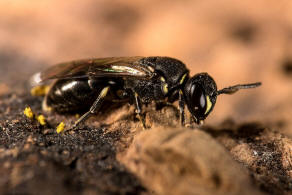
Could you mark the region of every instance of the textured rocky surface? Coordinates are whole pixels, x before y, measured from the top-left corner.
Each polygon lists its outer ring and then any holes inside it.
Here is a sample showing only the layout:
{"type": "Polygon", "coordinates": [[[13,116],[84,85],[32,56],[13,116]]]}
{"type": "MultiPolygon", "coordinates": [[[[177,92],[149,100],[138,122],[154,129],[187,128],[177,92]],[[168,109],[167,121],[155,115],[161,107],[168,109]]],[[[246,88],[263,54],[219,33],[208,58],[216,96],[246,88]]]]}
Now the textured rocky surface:
{"type": "Polygon", "coordinates": [[[121,155],[121,160],[132,172],[136,173],[143,183],[150,189],[152,189],[159,194],[250,194],[260,194],[256,186],[251,185],[252,182],[246,169],[234,161],[224,148],[209,135],[199,129],[175,128],[161,128],[151,129],[151,131],[145,131],[139,134],[134,140],[126,155],[121,155]]]}
{"type": "Polygon", "coordinates": [[[119,117],[115,113],[109,114],[105,121],[103,114],[92,118],[83,126],[74,131],[68,131],[62,134],[57,134],[55,128],[59,121],[63,121],[68,125],[72,124],[76,119],[74,115],[45,114],[48,122],[46,126],[39,125],[37,121],[26,118],[22,113],[26,105],[30,105],[35,113],[42,113],[40,108],[41,102],[39,98],[15,95],[6,95],[1,97],[0,106],[0,123],[1,127],[0,136],[0,158],[2,178],[0,181],[1,193],[72,193],[128,193],[187,194],[195,193],[204,194],[259,194],[264,193],[279,194],[292,192],[291,140],[282,134],[257,123],[235,124],[230,120],[217,127],[205,126],[199,129],[195,127],[189,128],[179,127],[178,120],[178,112],[174,106],[167,106],[158,111],[151,106],[145,108],[146,123],[153,128],[146,130],[142,129],[139,122],[135,117],[132,107],[126,106],[117,110],[119,117]]]}

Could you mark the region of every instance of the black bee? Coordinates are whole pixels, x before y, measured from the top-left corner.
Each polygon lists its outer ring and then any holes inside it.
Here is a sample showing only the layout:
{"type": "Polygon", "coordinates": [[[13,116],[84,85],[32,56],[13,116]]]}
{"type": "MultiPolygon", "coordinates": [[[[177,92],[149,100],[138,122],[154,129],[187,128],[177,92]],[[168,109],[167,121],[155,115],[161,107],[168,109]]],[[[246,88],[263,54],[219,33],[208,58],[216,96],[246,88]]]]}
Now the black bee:
{"type": "Polygon", "coordinates": [[[135,105],[137,116],[145,129],[145,122],[142,116],[141,104],[146,104],[152,102],[170,102],[179,101],[180,121],[183,126],[185,123],[185,116],[184,109],[186,104],[195,122],[199,124],[208,116],[213,109],[218,95],[223,94],[231,94],[241,89],[258,87],[261,83],[257,83],[237,85],[218,90],[215,82],[212,77],[205,73],[200,73],[189,78],[189,72],[184,63],[176,59],[168,57],[112,57],[86,60],[74,61],[53,66],[42,72],[38,73],[34,76],[34,81],[40,83],[52,79],[57,79],[49,91],[44,100],[43,107],[46,110],[54,110],[60,112],[69,112],[76,111],[86,108],[87,112],[79,118],[73,127],[84,121],[92,114],[96,113],[100,108],[105,100],[113,102],[129,102],[135,105]]]}

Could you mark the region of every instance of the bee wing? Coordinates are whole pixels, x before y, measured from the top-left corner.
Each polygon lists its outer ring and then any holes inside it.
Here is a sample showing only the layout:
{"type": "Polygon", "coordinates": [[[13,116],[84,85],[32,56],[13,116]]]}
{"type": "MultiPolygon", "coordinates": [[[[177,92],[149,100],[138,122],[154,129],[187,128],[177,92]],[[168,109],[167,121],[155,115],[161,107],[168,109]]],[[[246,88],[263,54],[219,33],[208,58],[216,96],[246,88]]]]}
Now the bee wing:
{"type": "Polygon", "coordinates": [[[53,79],[64,79],[77,78],[100,77],[125,77],[123,76],[137,77],[145,79],[152,77],[152,71],[138,61],[144,57],[113,57],[111,58],[104,58],[81,60],[58,64],[49,68],[42,72],[38,73],[34,75],[32,80],[36,83],[41,83],[48,80],[53,79]]]}

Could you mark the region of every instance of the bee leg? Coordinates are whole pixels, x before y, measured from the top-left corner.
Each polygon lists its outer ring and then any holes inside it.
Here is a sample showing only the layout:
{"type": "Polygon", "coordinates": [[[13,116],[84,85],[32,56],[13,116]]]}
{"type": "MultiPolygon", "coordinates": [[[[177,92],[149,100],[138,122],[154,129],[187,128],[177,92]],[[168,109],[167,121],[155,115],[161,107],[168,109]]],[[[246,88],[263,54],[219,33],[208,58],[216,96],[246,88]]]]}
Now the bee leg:
{"type": "Polygon", "coordinates": [[[142,112],[141,108],[141,104],[137,93],[135,91],[134,93],[134,98],[136,109],[137,118],[139,119],[143,127],[143,129],[146,129],[145,121],[144,118],[141,113],[142,112]]]}
{"type": "Polygon", "coordinates": [[[93,114],[99,109],[103,102],[110,88],[108,85],[107,87],[103,88],[99,95],[91,107],[89,111],[82,115],[75,123],[72,128],[73,129],[77,127],[80,123],[85,121],[88,117],[90,117],[91,114],[93,114]]]}
{"type": "Polygon", "coordinates": [[[179,94],[179,104],[180,118],[180,122],[182,126],[185,126],[185,114],[184,110],[185,104],[183,96],[183,93],[180,89],[179,94]]]}
{"type": "Polygon", "coordinates": [[[173,106],[173,104],[168,102],[155,102],[155,106],[156,110],[160,110],[164,108],[165,107],[169,106],[173,106]]]}
{"type": "Polygon", "coordinates": [[[191,115],[189,119],[190,123],[191,126],[193,123],[197,123],[195,121],[197,120],[191,115]]]}
{"type": "Polygon", "coordinates": [[[195,118],[195,117],[191,115],[190,118],[190,125],[194,124],[195,122],[196,126],[198,126],[203,125],[204,121],[203,120],[199,120],[195,118]]]}

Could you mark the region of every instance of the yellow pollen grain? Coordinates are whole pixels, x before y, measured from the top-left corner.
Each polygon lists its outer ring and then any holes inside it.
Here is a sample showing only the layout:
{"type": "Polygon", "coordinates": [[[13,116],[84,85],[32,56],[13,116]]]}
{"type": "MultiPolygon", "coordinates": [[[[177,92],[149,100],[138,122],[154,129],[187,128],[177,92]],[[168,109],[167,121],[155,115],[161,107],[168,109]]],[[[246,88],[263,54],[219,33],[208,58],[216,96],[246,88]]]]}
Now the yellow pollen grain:
{"type": "Polygon", "coordinates": [[[33,119],[34,115],[34,114],[31,109],[30,107],[26,107],[23,113],[24,113],[25,116],[30,119],[33,119]]]}
{"type": "Polygon", "coordinates": [[[48,93],[49,89],[49,86],[47,85],[43,85],[41,86],[37,86],[32,88],[31,91],[30,90],[32,96],[44,96],[48,93]]]}
{"type": "Polygon", "coordinates": [[[64,122],[62,122],[57,126],[56,131],[58,134],[64,131],[65,127],[65,126],[64,122]]]}
{"type": "Polygon", "coordinates": [[[36,120],[37,118],[38,122],[43,126],[46,125],[46,120],[44,116],[45,115],[40,115],[38,116],[37,116],[36,120]]]}

